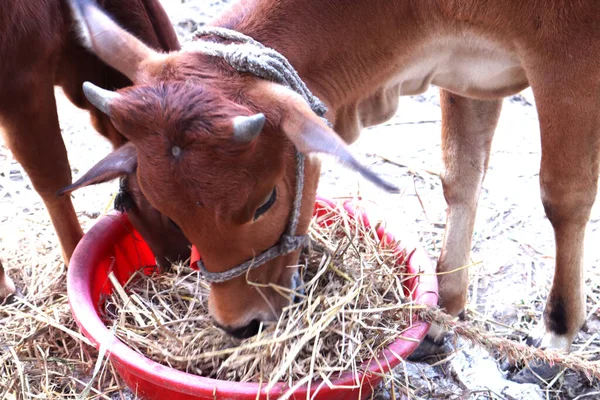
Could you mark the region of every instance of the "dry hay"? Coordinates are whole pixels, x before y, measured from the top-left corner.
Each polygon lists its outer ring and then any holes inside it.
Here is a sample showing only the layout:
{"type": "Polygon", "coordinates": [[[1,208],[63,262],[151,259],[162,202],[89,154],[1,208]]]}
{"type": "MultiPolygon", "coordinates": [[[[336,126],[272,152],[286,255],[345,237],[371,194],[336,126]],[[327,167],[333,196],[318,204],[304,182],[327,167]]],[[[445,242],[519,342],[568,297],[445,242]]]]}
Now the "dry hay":
{"type": "MultiPolygon", "coordinates": [[[[112,367],[80,334],[72,317],[66,298],[66,270],[61,260],[54,233],[47,217],[38,218],[32,215],[19,219],[15,226],[5,226],[14,234],[3,238],[2,259],[23,295],[10,305],[0,305],[0,399],[22,399],[41,398],[45,399],[94,398],[114,399],[131,397],[112,367]]],[[[530,329],[532,321],[540,321],[544,296],[522,305],[516,322],[511,322],[511,326],[500,324],[487,316],[480,315],[471,309],[469,314],[470,323],[485,329],[474,341],[480,344],[491,344],[494,351],[510,343],[505,337],[521,340],[530,329]],[[494,345],[496,339],[501,341],[494,345]]],[[[600,336],[598,326],[600,290],[599,281],[592,278],[588,285],[588,333],[581,333],[573,352],[565,361],[571,366],[595,377],[594,382],[598,382],[597,368],[600,357],[600,336]]],[[[568,378],[569,371],[565,370],[547,387],[548,398],[574,398],[586,388],[574,385],[574,381],[568,378]]],[[[469,327],[461,323],[459,328],[441,315],[424,313],[424,317],[446,322],[451,329],[460,334],[469,327]]],[[[409,389],[398,370],[393,378],[403,380],[390,383],[405,394],[409,389]]],[[[516,358],[530,351],[527,347],[520,347],[516,358]]],[[[81,222],[92,222],[87,217],[80,215],[81,222]]],[[[556,354],[558,363],[565,355],[556,354]]]]}
{"type": "MultiPolygon", "coordinates": [[[[68,303],[66,291],[66,267],[62,261],[60,250],[56,245],[56,237],[47,217],[43,213],[40,219],[33,215],[19,220],[19,226],[12,230],[13,238],[5,238],[3,245],[13,239],[19,242],[2,248],[3,264],[21,292],[10,304],[0,304],[0,399],[51,399],[100,398],[109,399],[121,392],[124,386],[110,364],[100,359],[98,371],[94,375],[94,368],[99,354],[80,333],[72,316],[68,303]]],[[[79,216],[83,223],[90,222],[84,215],[79,216]]]]}
{"type": "MultiPolygon", "coordinates": [[[[266,387],[283,379],[290,387],[320,378],[329,381],[345,371],[360,371],[362,362],[372,360],[382,348],[400,337],[409,324],[410,313],[398,312],[410,305],[410,299],[405,296],[407,275],[402,267],[397,265],[398,255],[395,243],[381,245],[373,230],[351,219],[343,211],[324,216],[335,222],[326,228],[320,227],[317,220],[313,220],[310,231],[313,247],[302,266],[306,291],[301,301],[287,307],[278,322],[262,326],[259,335],[242,341],[234,339],[213,325],[208,315],[207,304],[208,286],[197,273],[182,265],[174,266],[174,272],[148,276],[138,272],[121,288],[117,288],[107,301],[107,318],[116,322],[116,336],[142,354],[177,369],[204,376],[247,382],[264,382],[266,387]]],[[[284,288],[278,287],[283,296],[291,296],[284,288]]]]}

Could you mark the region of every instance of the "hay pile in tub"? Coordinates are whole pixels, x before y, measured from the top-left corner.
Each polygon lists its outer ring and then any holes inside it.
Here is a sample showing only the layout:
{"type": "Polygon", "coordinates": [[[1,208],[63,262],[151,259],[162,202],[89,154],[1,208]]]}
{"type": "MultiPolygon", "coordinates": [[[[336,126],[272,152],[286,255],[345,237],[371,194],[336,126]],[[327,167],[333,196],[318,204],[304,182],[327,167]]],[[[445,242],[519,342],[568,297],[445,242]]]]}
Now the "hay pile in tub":
{"type": "Polygon", "coordinates": [[[330,380],[347,370],[360,371],[361,363],[375,358],[379,350],[398,338],[409,325],[407,313],[400,311],[411,303],[405,294],[405,283],[410,277],[398,263],[398,251],[394,252],[395,244],[381,244],[372,228],[367,228],[344,213],[333,212],[319,218],[333,219],[330,227],[321,227],[315,216],[310,227],[311,249],[301,257],[301,271],[305,284],[305,296],[300,302],[287,307],[279,321],[262,327],[257,336],[243,340],[235,339],[213,325],[207,310],[209,286],[198,273],[183,265],[175,265],[172,272],[150,276],[138,272],[121,288],[113,277],[118,289],[107,300],[105,317],[113,321],[106,324],[115,325],[116,336],[142,354],[168,366],[197,375],[242,382],[267,382],[286,381],[290,386],[316,379],[330,380]]]}

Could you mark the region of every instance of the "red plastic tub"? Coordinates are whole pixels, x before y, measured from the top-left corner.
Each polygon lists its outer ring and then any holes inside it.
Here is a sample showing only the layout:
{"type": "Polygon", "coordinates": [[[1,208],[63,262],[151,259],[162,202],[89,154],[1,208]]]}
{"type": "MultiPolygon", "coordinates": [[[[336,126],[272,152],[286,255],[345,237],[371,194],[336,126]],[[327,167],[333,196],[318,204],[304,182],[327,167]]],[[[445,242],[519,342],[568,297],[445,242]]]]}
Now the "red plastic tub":
{"type": "MultiPolygon", "coordinates": [[[[133,272],[143,267],[155,265],[154,257],[146,244],[132,227],[126,215],[110,214],[100,219],[81,240],[74,253],[68,271],[67,287],[70,306],[75,319],[83,333],[99,350],[102,345],[107,346],[110,360],[129,388],[141,398],[146,399],[188,400],[195,399],[234,399],[239,400],[274,399],[287,390],[285,384],[278,384],[267,394],[264,389],[265,384],[232,382],[207,378],[178,371],[148,359],[136,352],[114,337],[98,316],[98,311],[103,305],[105,297],[113,290],[107,275],[112,270],[120,282],[125,282],[133,272]]],[[[417,339],[413,341],[399,339],[383,351],[378,360],[372,361],[368,366],[365,374],[356,376],[349,372],[332,381],[334,388],[317,382],[311,385],[311,398],[333,400],[363,399],[368,397],[382,378],[381,374],[401,363],[396,355],[405,358],[413,352],[428,331],[429,325],[422,321],[414,321],[412,327],[403,333],[404,337],[417,339]],[[356,382],[361,382],[360,388],[356,387],[356,382]]],[[[419,245],[408,255],[408,272],[418,274],[409,284],[413,298],[420,304],[437,304],[437,282],[432,265],[426,253],[419,245]]],[[[406,238],[398,238],[380,226],[377,230],[380,239],[392,241],[399,239],[403,246],[415,245],[406,238]]],[[[314,212],[321,215],[335,208],[335,203],[326,199],[318,198],[314,212]]],[[[348,201],[342,205],[350,214],[362,219],[368,225],[368,216],[348,201]]],[[[294,393],[293,399],[307,399],[306,387],[300,387],[294,393]]]]}

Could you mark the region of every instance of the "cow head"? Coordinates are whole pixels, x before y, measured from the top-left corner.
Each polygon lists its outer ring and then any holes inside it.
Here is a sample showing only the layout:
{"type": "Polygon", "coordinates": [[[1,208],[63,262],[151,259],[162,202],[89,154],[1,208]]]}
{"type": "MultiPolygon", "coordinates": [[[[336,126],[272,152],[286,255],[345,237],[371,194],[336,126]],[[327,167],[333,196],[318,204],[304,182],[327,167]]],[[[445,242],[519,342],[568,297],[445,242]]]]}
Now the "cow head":
{"type": "MultiPolygon", "coordinates": [[[[302,97],[285,87],[234,71],[220,60],[192,51],[182,51],[165,54],[155,52],[119,27],[88,0],[76,4],[83,36],[90,49],[104,61],[129,77],[135,85],[115,92],[107,91],[90,84],[83,86],[88,99],[111,118],[112,123],[135,147],[139,188],[150,204],[176,224],[201,254],[206,268],[212,272],[225,272],[276,244],[289,223],[296,184],[295,148],[305,154],[322,153],[331,155],[350,165],[369,179],[387,188],[392,188],[358,163],[340,137],[313,113],[302,97]]],[[[268,262],[242,276],[211,285],[209,309],[216,322],[230,332],[245,336],[256,333],[257,321],[275,320],[294,295],[298,251],[268,262]]],[[[316,158],[306,157],[305,180],[297,233],[306,233],[310,221],[319,177],[319,164],[316,158]]]]}

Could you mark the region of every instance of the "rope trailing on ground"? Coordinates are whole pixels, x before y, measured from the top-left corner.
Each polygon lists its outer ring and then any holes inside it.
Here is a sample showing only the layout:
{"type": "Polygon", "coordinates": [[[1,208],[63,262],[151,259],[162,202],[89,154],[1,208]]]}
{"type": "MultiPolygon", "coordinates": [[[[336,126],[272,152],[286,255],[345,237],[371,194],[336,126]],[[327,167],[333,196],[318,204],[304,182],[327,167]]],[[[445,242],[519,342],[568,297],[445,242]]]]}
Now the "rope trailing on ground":
{"type": "Polygon", "coordinates": [[[455,318],[435,307],[430,307],[416,310],[417,315],[426,322],[434,323],[441,327],[447,331],[451,331],[467,340],[473,344],[481,346],[490,351],[498,351],[509,359],[522,363],[527,364],[537,360],[548,364],[552,366],[556,364],[561,365],[571,370],[583,373],[589,379],[600,379],[600,361],[588,361],[579,356],[560,350],[535,348],[526,344],[516,342],[505,338],[490,336],[489,333],[466,322],[457,321],[455,318]]]}

